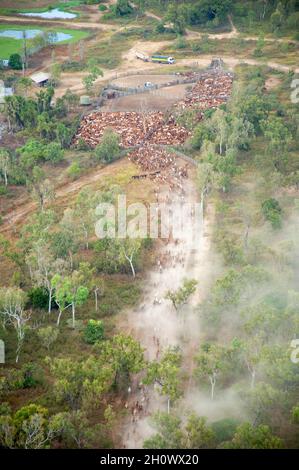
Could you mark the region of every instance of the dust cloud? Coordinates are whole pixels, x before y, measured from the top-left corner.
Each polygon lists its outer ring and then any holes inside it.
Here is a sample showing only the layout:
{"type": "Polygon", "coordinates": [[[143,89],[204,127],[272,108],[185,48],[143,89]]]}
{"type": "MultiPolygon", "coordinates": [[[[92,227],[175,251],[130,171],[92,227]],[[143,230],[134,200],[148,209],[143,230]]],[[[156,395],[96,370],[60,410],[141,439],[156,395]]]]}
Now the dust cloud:
{"type": "MultiPolygon", "coordinates": [[[[187,219],[187,224],[179,239],[171,239],[165,242],[157,254],[155,266],[148,274],[144,296],[139,306],[133,311],[129,312],[122,327],[141,343],[145,350],[145,356],[147,360],[159,359],[168,346],[179,346],[183,356],[183,372],[188,378],[185,385],[189,390],[185,398],[181,400],[180,406],[187,408],[191,404],[190,397],[195,395],[196,388],[192,381],[193,369],[193,357],[199,346],[201,337],[200,326],[200,318],[196,308],[199,302],[205,297],[214,275],[218,270],[219,259],[211,251],[211,228],[213,224],[214,213],[212,207],[208,205],[205,212],[206,216],[204,220],[202,213],[198,213],[198,220],[187,219]],[[189,304],[184,307],[183,311],[176,312],[170,301],[165,299],[165,295],[168,290],[175,290],[180,287],[185,278],[198,280],[198,287],[189,304]],[[195,236],[189,236],[193,232],[195,236]]],[[[141,448],[144,440],[151,435],[154,431],[151,425],[150,416],[159,410],[167,411],[167,399],[159,394],[155,387],[146,387],[139,384],[137,379],[128,398],[127,404],[128,416],[122,430],[122,443],[125,448],[141,448]],[[141,404],[141,409],[136,414],[136,403],[141,404]]],[[[184,187],[184,198],[186,202],[197,203],[199,198],[194,182],[190,178],[184,187]]],[[[180,196],[163,189],[158,196],[160,202],[164,201],[168,194],[172,201],[180,196]]],[[[195,403],[202,399],[195,397],[195,403]]],[[[207,410],[202,409],[207,417],[207,410]]],[[[207,402],[206,398],[203,403],[207,402]]]]}

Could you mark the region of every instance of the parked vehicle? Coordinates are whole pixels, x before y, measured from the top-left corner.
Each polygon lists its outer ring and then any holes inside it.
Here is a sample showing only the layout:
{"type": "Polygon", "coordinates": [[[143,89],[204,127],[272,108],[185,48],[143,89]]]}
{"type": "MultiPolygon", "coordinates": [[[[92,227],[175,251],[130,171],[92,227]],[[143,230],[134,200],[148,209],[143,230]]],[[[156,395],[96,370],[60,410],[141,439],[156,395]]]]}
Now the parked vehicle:
{"type": "Polygon", "coordinates": [[[155,55],[151,57],[152,62],[162,63],[173,64],[175,63],[175,59],[173,57],[167,56],[163,56],[155,55]]]}
{"type": "Polygon", "coordinates": [[[136,58],[141,60],[145,62],[149,62],[150,59],[149,56],[148,56],[141,52],[136,51],[135,56],[136,54],[136,58]]]}

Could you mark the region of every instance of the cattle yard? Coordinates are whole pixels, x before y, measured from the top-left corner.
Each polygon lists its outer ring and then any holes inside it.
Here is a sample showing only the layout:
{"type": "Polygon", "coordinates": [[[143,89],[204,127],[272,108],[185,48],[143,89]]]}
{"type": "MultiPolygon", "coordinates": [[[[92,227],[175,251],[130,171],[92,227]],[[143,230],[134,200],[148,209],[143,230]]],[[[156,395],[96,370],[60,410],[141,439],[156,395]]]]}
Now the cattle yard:
{"type": "Polygon", "coordinates": [[[193,108],[195,107],[203,111],[207,109],[217,107],[226,102],[231,94],[233,79],[233,74],[230,72],[226,72],[222,70],[213,69],[202,74],[198,78],[198,80],[184,99],[177,104],[177,107],[184,108],[193,108]]]}
{"type": "MultiPolygon", "coordinates": [[[[120,146],[124,149],[130,149],[128,156],[131,161],[137,164],[142,173],[135,178],[145,177],[158,178],[166,182],[169,175],[183,177],[187,176],[187,169],[176,165],[176,156],[168,150],[166,146],[182,146],[191,135],[190,131],[176,122],[175,113],[189,109],[199,109],[198,120],[203,118],[201,111],[211,108],[215,108],[226,102],[231,94],[233,79],[232,73],[225,71],[218,63],[216,68],[212,67],[202,73],[196,72],[188,72],[181,75],[183,79],[195,81],[189,91],[186,91],[184,99],[178,100],[165,114],[161,111],[153,112],[144,107],[140,112],[130,111],[105,111],[106,103],[102,109],[93,111],[83,118],[73,142],[75,148],[82,140],[91,148],[95,148],[100,142],[106,130],[111,129],[120,136],[120,146]]],[[[129,76],[129,84],[143,83],[139,75],[138,79],[129,76]]],[[[168,82],[166,75],[155,81],[162,86],[168,82]]],[[[125,98],[130,102],[137,95],[130,95],[125,98]]],[[[105,101],[113,102],[114,98],[105,101]]],[[[122,78],[122,86],[126,85],[122,78]]],[[[137,96],[147,95],[146,92],[137,96]]],[[[171,91],[171,86],[166,88],[171,91]]]]}
{"type": "Polygon", "coordinates": [[[126,148],[133,147],[147,143],[166,145],[178,145],[184,143],[191,134],[188,130],[183,127],[176,124],[174,117],[165,118],[163,112],[149,113],[123,112],[99,112],[95,111],[84,118],[76,135],[74,142],[75,146],[82,139],[92,148],[99,144],[104,133],[109,128],[119,134],[121,147],[126,148]]]}

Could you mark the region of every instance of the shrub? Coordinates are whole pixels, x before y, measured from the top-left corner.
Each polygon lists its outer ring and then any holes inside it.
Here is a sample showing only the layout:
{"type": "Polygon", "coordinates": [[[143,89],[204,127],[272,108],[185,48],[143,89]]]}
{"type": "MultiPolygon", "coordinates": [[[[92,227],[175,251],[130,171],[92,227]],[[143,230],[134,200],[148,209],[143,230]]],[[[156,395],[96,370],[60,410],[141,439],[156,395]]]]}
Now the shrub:
{"type": "Polygon", "coordinates": [[[161,34],[163,34],[165,31],[166,30],[164,24],[162,20],[161,22],[159,22],[155,29],[156,33],[161,34]]]}
{"type": "Polygon", "coordinates": [[[4,379],[3,389],[6,391],[18,390],[23,388],[23,374],[21,370],[17,369],[11,369],[9,370],[8,370],[5,378],[4,379]]]}
{"type": "Polygon", "coordinates": [[[272,227],[276,229],[281,228],[282,223],[281,218],[281,214],[282,210],[277,200],[273,198],[272,198],[265,200],[262,204],[262,212],[266,220],[267,220],[271,223],[272,227]]]}
{"type": "Polygon", "coordinates": [[[50,346],[56,341],[59,333],[59,329],[55,327],[51,326],[41,327],[37,332],[38,336],[42,344],[48,351],[50,350],[50,346]]]}
{"type": "Polygon", "coordinates": [[[0,185],[0,196],[6,196],[8,193],[8,188],[6,186],[0,185]]]}
{"type": "Polygon", "coordinates": [[[96,320],[90,319],[92,320],[89,320],[84,330],[84,341],[89,344],[93,344],[103,339],[104,335],[104,331],[103,322],[100,320],[96,320]]]}
{"type": "Polygon", "coordinates": [[[23,377],[22,388],[32,388],[43,383],[44,379],[44,375],[43,370],[41,367],[34,363],[29,363],[25,365],[22,368],[23,377]]]}
{"type": "Polygon", "coordinates": [[[88,144],[87,144],[83,138],[80,138],[78,141],[77,145],[77,149],[81,151],[86,151],[90,150],[90,148],[88,144]]]}
{"type": "Polygon", "coordinates": [[[244,255],[240,241],[222,232],[218,234],[217,238],[218,245],[222,255],[223,255],[224,261],[226,265],[241,265],[244,261],[244,255]]]}
{"type": "Polygon", "coordinates": [[[260,57],[264,54],[263,53],[262,49],[258,48],[256,48],[255,50],[254,48],[253,55],[255,57],[260,57]]]}
{"type": "Polygon", "coordinates": [[[69,71],[73,71],[77,72],[82,71],[85,69],[86,65],[84,62],[80,61],[67,61],[62,64],[62,71],[65,72],[69,71]]]}
{"type": "Polygon", "coordinates": [[[11,412],[11,408],[8,402],[2,402],[0,405],[0,416],[9,415],[11,412]]]}
{"type": "Polygon", "coordinates": [[[107,9],[106,5],[101,4],[100,6],[99,4],[99,10],[102,11],[106,11],[107,9]]]}
{"type": "Polygon", "coordinates": [[[134,10],[133,9],[128,0],[117,0],[117,1],[116,5],[113,5],[112,10],[116,17],[117,16],[126,16],[132,14],[134,10]]]}
{"type": "Polygon", "coordinates": [[[115,314],[118,312],[118,308],[110,303],[104,303],[102,302],[99,307],[100,312],[102,316],[110,316],[115,314]]]}
{"type": "Polygon", "coordinates": [[[61,161],[63,158],[63,153],[64,155],[63,149],[62,149],[60,144],[56,142],[50,142],[45,148],[45,153],[44,157],[47,161],[51,161],[52,163],[56,163],[61,161]]]}
{"type": "Polygon", "coordinates": [[[111,130],[107,130],[104,134],[101,142],[95,149],[95,155],[97,159],[105,163],[109,163],[115,160],[119,156],[120,150],[119,141],[119,137],[116,133],[111,130]]]}
{"type": "Polygon", "coordinates": [[[214,431],[217,442],[222,443],[220,442],[228,441],[232,439],[237,427],[239,423],[237,420],[230,418],[226,418],[213,423],[212,424],[211,426],[213,430],[214,431]]]}
{"type": "Polygon", "coordinates": [[[192,42],[191,47],[192,51],[195,52],[199,52],[201,51],[201,47],[200,43],[196,42],[192,42]]]}
{"type": "Polygon", "coordinates": [[[174,47],[177,49],[183,49],[187,48],[188,44],[186,40],[183,36],[179,36],[175,42],[174,47]]]}
{"type": "Polygon", "coordinates": [[[47,309],[48,307],[49,298],[48,293],[43,287],[37,287],[30,289],[28,292],[28,301],[30,306],[34,308],[47,309]]]}
{"type": "Polygon", "coordinates": [[[14,70],[21,70],[22,68],[22,60],[20,55],[16,53],[17,54],[12,54],[9,58],[9,67],[10,67],[14,70]]]}
{"type": "Polygon", "coordinates": [[[79,163],[77,162],[73,162],[70,166],[68,170],[68,175],[71,179],[75,180],[75,179],[79,178],[82,172],[82,169],[79,163]]]}
{"type": "Polygon", "coordinates": [[[8,391],[10,391],[27,388],[32,388],[43,383],[44,381],[44,376],[43,369],[35,363],[27,363],[20,369],[13,369],[9,370],[6,376],[5,380],[5,384],[4,388],[8,391]]]}
{"type": "Polygon", "coordinates": [[[68,319],[67,318],[66,323],[67,327],[73,330],[79,331],[78,332],[83,330],[84,328],[83,320],[77,319],[76,318],[75,323],[73,326],[73,322],[72,318],[68,319]]]}
{"type": "Polygon", "coordinates": [[[194,149],[200,149],[202,145],[205,140],[209,140],[212,138],[212,134],[210,129],[204,126],[206,125],[203,124],[199,124],[194,130],[193,136],[191,140],[191,144],[194,149]]]}
{"type": "Polygon", "coordinates": [[[17,411],[14,416],[14,423],[16,427],[20,432],[24,423],[24,422],[34,415],[39,414],[45,417],[48,415],[48,411],[46,408],[42,407],[39,405],[31,403],[31,404],[24,406],[17,411]]]}

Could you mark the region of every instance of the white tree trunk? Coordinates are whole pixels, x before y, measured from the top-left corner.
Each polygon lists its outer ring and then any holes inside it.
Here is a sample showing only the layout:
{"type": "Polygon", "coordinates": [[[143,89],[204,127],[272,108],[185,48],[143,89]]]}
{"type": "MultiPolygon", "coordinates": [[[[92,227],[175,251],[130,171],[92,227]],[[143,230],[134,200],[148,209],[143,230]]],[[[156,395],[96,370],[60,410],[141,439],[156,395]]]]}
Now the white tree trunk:
{"type": "Polygon", "coordinates": [[[48,310],[49,315],[51,311],[52,297],[52,290],[54,289],[50,288],[48,292],[49,292],[49,297],[48,310]]]}
{"type": "Polygon", "coordinates": [[[97,290],[96,288],[94,292],[95,296],[95,310],[97,313],[98,309],[98,295],[97,290]]]}
{"type": "Polygon", "coordinates": [[[130,257],[125,254],[125,257],[128,261],[130,265],[133,277],[135,278],[136,275],[133,263],[132,261],[133,255],[130,257]]]}
{"type": "Polygon", "coordinates": [[[131,260],[129,260],[132,272],[133,277],[135,278],[136,274],[135,275],[135,270],[133,264],[131,260]]]}
{"type": "Polygon", "coordinates": [[[256,373],[255,369],[252,369],[251,374],[251,389],[254,389],[255,385],[255,379],[256,373]]]}
{"type": "Polygon", "coordinates": [[[75,327],[75,304],[76,303],[72,302],[72,325],[74,329],[75,327]]]}
{"type": "Polygon", "coordinates": [[[73,269],[73,258],[72,253],[73,252],[69,251],[70,265],[71,269],[73,269]]]}
{"type": "Polygon", "coordinates": [[[62,310],[59,309],[59,312],[57,320],[57,326],[59,326],[62,313],[62,310]]]}
{"type": "Polygon", "coordinates": [[[88,251],[89,247],[88,234],[88,230],[85,228],[83,228],[85,237],[85,242],[86,248],[88,251]]]}
{"type": "Polygon", "coordinates": [[[213,375],[209,377],[211,385],[211,398],[213,401],[214,397],[214,394],[216,382],[216,377],[214,372],[213,375]]]}
{"type": "Polygon", "coordinates": [[[19,359],[19,357],[23,342],[25,333],[22,326],[18,325],[17,330],[17,341],[16,358],[16,363],[18,363],[19,359]]]}

